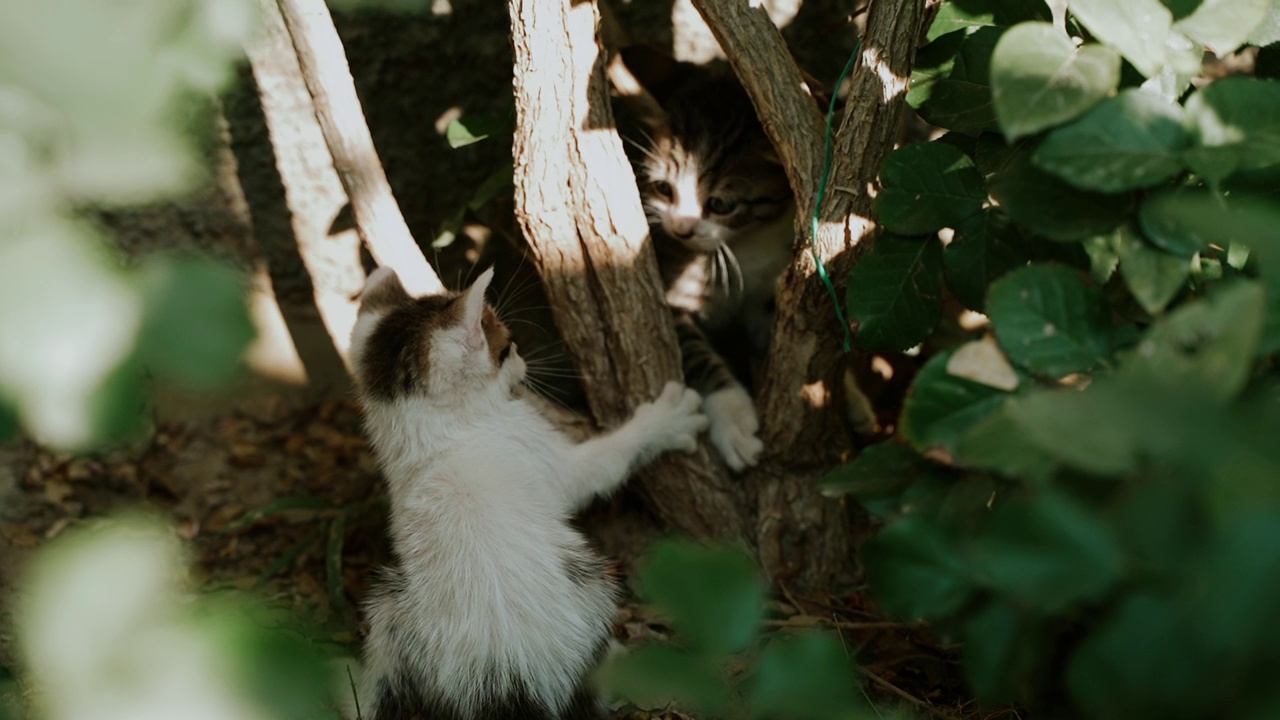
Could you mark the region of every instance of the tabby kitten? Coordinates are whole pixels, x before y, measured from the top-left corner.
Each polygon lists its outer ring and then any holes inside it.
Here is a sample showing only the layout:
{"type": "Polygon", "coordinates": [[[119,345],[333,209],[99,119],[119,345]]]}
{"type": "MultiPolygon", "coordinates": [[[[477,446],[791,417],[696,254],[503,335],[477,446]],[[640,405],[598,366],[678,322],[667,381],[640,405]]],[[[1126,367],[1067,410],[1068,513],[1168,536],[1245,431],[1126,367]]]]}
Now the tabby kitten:
{"type": "Polygon", "coordinates": [[[754,465],[762,448],[754,404],[748,390],[767,352],[773,316],[776,281],[791,257],[795,203],[785,172],[742,87],[726,64],[701,66],[676,61],[654,49],[638,46],[621,50],[622,63],[638,85],[630,90],[619,89],[625,111],[633,118],[644,141],[630,143],[637,152],[639,185],[669,306],[675,315],[686,383],[704,395],[703,409],[710,421],[710,439],[733,471],[754,465]]]}
{"type": "Polygon", "coordinates": [[[667,450],[693,451],[707,420],[698,411],[699,395],[672,382],[655,401],[639,407],[629,421],[611,432],[576,444],[554,427],[520,391],[527,367],[484,295],[493,275],[487,269],[466,292],[411,299],[393,272],[382,268],[371,275],[363,293],[350,349],[371,443],[390,487],[390,533],[396,564],[379,583],[366,606],[370,624],[359,705],[368,720],[575,720],[602,717],[601,704],[588,686],[588,675],[601,660],[611,636],[618,590],[602,559],[568,523],[569,516],[593,498],[613,491],[642,463],[667,450]]]}

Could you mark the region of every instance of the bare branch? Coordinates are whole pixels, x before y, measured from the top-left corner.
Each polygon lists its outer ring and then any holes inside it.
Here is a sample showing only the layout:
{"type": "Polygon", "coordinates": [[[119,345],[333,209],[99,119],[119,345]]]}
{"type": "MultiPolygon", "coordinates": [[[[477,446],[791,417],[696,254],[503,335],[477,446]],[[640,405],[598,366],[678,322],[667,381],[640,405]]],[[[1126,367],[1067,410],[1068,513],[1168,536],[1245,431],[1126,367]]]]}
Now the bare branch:
{"type": "Polygon", "coordinates": [[[351,202],[358,233],[379,265],[394,267],[407,290],[416,295],[441,293],[444,287],[414,240],[404,220],[376,152],[348,66],[344,49],[324,0],[279,0],[279,6],[295,48],[307,87],[312,97],[315,112],[341,182],[351,202]]]}
{"type": "Polygon", "coordinates": [[[800,208],[812,207],[806,200],[814,197],[822,159],[823,119],[781,35],[762,5],[734,0],[693,0],[694,5],[713,32],[750,97],[765,130],[779,153],[800,208]]]}

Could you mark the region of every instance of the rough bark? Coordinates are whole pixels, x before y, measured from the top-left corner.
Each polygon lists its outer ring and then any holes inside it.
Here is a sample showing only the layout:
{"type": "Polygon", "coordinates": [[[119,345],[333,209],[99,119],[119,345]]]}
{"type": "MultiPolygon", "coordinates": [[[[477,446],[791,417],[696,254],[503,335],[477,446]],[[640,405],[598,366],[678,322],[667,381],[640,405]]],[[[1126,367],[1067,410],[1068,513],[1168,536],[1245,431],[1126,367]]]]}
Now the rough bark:
{"type": "Polygon", "coordinates": [[[822,119],[803,90],[800,75],[782,39],[762,10],[734,0],[694,0],[750,95],[765,128],[783,160],[798,201],[796,254],[779,284],[778,308],[766,378],[758,398],[766,450],[765,462],[746,479],[757,504],[755,543],[764,569],[774,580],[829,587],[848,568],[856,530],[843,503],[822,498],[815,489],[820,475],[855,449],[845,425],[841,388],[844,372],[859,357],[842,353],[843,334],[830,296],[816,274],[815,251],[836,283],[841,284],[858,256],[868,247],[875,230],[870,213],[875,179],[884,158],[892,148],[903,105],[905,90],[928,0],[876,0],[871,3],[861,50],[834,145],[834,158],[817,237],[811,239],[808,219],[815,204],[824,151],[822,119]]]}
{"type": "Polygon", "coordinates": [[[315,112],[341,182],[350,200],[358,232],[366,247],[379,265],[393,267],[408,291],[416,295],[441,293],[444,287],[411,235],[398,206],[373,143],[347,62],[344,49],[324,0],[279,0],[280,11],[293,42],[306,85],[312,97],[315,112]]]}
{"type": "MultiPolygon", "coordinates": [[[[637,404],[657,395],[665,381],[681,376],[676,338],[665,306],[634,178],[614,126],[605,79],[605,56],[596,39],[599,11],[591,1],[510,0],[515,71],[516,126],[514,147],[515,203],[519,225],[529,244],[566,345],[578,366],[594,416],[606,427],[623,421],[637,404]]],[[[662,518],[678,529],[701,536],[741,537],[744,527],[732,485],[704,447],[696,456],[672,456],[638,478],[662,518]]]]}

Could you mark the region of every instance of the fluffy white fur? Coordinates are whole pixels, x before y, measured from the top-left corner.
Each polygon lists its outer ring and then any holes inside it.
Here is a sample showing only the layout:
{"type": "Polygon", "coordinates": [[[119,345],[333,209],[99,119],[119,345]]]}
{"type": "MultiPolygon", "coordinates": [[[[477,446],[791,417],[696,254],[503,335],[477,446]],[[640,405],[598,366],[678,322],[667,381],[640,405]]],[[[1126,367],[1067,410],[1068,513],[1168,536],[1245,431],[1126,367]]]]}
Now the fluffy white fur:
{"type": "MultiPolygon", "coordinates": [[[[614,491],[637,465],[668,449],[692,451],[708,420],[698,413],[699,395],[675,383],[668,384],[659,398],[638,408],[632,418],[614,431],[575,445],[517,393],[526,367],[514,350],[495,368],[479,325],[490,270],[468,290],[463,323],[435,333],[430,342],[428,389],[385,402],[363,394],[367,428],[391,492],[390,534],[405,579],[398,593],[380,592],[368,607],[370,625],[359,701],[368,719],[379,680],[406,669],[424,684],[423,692],[448,700],[462,717],[473,713],[486,698],[501,694],[521,683],[553,713],[561,712],[609,637],[616,609],[615,586],[603,576],[586,583],[566,570],[565,554],[599,561],[567,519],[593,497],[614,491]]],[[[358,359],[381,318],[375,313],[363,313],[353,331],[352,354],[358,359]]],[[[390,277],[382,271],[371,276],[365,291],[390,277]]]]}

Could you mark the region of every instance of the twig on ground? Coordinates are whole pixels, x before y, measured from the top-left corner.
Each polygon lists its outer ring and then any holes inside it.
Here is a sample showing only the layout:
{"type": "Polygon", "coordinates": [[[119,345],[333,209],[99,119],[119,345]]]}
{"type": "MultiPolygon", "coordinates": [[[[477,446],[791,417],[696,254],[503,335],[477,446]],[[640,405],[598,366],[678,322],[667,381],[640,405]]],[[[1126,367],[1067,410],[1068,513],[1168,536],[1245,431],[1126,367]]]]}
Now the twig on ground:
{"type": "Polygon", "coordinates": [[[861,672],[880,687],[905,700],[923,709],[931,715],[944,720],[958,720],[957,717],[945,711],[922,699],[918,698],[886,680],[882,677],[864,668],[860,668],[861,672]]]}

